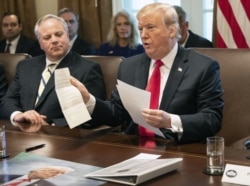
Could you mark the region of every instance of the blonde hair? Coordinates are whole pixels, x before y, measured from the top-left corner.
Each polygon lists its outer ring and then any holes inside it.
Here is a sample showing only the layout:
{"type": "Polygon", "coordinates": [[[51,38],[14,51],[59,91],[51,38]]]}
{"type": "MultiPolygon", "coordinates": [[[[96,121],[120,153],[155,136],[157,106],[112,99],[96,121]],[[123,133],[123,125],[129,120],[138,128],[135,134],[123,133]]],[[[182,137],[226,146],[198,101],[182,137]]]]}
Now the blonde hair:
{"type": "Polygon", "coordinates": [[[131,33],[129,39],[129,48],[136,48],[136,47],[140,42],[139,43],[140,39],[139,34],[137,27],[135,18],[130,13],[125,10],[122,10],[118,12],[112,17],[111,22],[110,29],[108,34],[107,39],[111,46],[114,46],[118,44],[119,38],[116,27],[116,22],[118,18],[119,17],[121,16],[126,18],[128,21],[131,27],[131,33]]]}

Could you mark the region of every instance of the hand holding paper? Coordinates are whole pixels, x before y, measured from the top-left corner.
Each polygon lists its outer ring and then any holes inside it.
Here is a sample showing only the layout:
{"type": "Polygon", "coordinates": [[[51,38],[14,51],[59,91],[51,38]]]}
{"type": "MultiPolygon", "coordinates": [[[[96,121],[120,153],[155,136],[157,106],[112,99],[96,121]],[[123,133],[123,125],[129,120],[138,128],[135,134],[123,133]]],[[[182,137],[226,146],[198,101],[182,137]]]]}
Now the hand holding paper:
{"type": "Polygon", "coordinates": [[[85,104],[79,91],[79,90],[70,83],[70,73],[68,68],[61,68],[63,69],[59,69],[55,70],[55,85],[56,91],[61,108],[70,128],[73,128],[91,119],[85,104]]]}
{"type": "Polygon", "coordinates": [[[165,137],[161,131],[159,130],[161,129],[152,126],[147,123],[141,113],[143,108],[149,108],[150,102],[150,92],[134,87],[119,80],[118,79],[118,83],[117,88],[123,104],[127,111],[128,111],[134,122],[150,130],[155,133],[155,134],[165,138],[165,137]]]}

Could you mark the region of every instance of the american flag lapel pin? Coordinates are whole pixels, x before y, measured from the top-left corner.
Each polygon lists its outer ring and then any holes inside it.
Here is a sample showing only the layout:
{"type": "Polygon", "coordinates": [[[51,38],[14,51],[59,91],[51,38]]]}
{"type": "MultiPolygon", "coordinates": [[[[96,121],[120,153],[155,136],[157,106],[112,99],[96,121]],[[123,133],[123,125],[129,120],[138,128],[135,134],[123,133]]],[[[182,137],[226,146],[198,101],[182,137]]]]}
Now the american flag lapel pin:
{"type": "Polygon", "coordinates": [[[180,66],[178,69],[179,72],[182,72],[182,68],[180,66]]]}

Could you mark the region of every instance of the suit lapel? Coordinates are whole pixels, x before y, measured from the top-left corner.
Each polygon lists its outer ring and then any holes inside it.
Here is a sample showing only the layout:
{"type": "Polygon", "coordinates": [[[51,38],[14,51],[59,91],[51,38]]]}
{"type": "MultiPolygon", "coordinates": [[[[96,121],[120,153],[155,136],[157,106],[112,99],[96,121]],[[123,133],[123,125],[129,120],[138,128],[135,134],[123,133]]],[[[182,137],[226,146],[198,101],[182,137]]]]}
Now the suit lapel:
{"type": "Polygon", "coordinates": [[[25,47],[24,37],[21,35],[17,44],[16,48],[15,53],[21,53],[19,52],[23,51],[24,45],[25,47]]]}
{"type": "Polygon", "coordinates": [[[160,106],[161,109],[168,110],[168,108],[172,100],[174,95],[182,80],[185,73],[188,68],[188,63],[187,52],[185,52],[185,49],[179,47],[178,50],[177,54],[174,60],[168,79],[166,83],[165,89],[163,91],[163,95],[160,106]]]}
{"type": "Polygon", "coordinates": [[[0,51],[1,53],[5,52],[6,42],[6,40],[2,40],[0,43],[0,51]]]}
{"type": "MultiPolygon", "coordinates": [[[[53,73],[48,81],[44,90],[37,104],[36,103],[36,107],[37,107],[46,100],[46,98],[55,88],[54,71],[53,73]]],[[[71,56],[69,52],[69,55],[68,53],[56,68],[57,69],[59,68],[70,67],[70,62],[72,62],[72,60],[69,60],[70,56],[71,56]]],[[[38,84],[40,84],[40,79],[39,82],[38,84]]],[[[46,66],[42,67],[45,68],[45,67],[46,66]]],[[[42,73],[41,71],[40,74],[42,73]]],[[[40,78],[41,80],[41,77],[40,78]]],[[[38,88],[37,89],[38,91],[38,88]]]]}
{"type": "Polygon", "coordinates": [[[29,103],[26,104],[29,105],[29,108],[34,108],[35,100],[36,102],[37,96],[38,88],[40,84],[42,71],[44,70],[46,64],[45,59],[45,58],[41,59],[38,59],[38,61],[32,61],[30,65],[33,65],[31,72],[27,72],[30,73],[30,76],[28,84],[29,84],[29,90],[32,91],[29,103]]]}
{"type": "Polygon", "coordinates": [[[141,88],[142,89],[146,89],[148,77],[149,69],[150,64],[151,60],[148,56],[144,55],[142,59],[140,61],[139,65],[137,66],[137,70],[136,70],[137,72],[135,76],[135,87],[141,88]]]}

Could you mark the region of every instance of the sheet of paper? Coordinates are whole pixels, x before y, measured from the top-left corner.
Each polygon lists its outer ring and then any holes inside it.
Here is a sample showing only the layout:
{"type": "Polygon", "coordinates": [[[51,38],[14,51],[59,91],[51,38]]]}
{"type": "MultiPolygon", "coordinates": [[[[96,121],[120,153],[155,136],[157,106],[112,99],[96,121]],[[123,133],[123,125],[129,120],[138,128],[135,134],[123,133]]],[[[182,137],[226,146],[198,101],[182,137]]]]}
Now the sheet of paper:
{"type": "Polygon", "coordinates": [[[134,122],[150,130],[155,133],[155,134],[165,138],[163,134],[160,130],[159,128],[156,128],[152,126],[147,123],[142,115],[142,109],[145,108],[149,108],[150,102],[150,92],[146,91],[130,85],[119,80],[118,81],[117,88],[121,99],[124,106],[129,113],[134,122]]]}
{"type": "Polygon", "coordinates": [[[90,116],[85,104],[79,91],[79,90],[70,83],[70,73],[68,68],[64,68],[60,69],[56,69],[55,72],[55,87],[58,99],[62,110],[65,117],[70,128],[73,128],[91,119],[91,116],[90,116]]]}
{"type": "Polygon", "coordinates": [[[248,166],[235,165],[231,164],[226,164],[226,165],[222,179],[222,182],[236,184],[242,185],[246,185],[246,186],[250,184],[250,167],[248,166]]]}
{"type": "Polygon", "coordinates": [[[141,153],[131,158],[132,159],[156,159],[160,157],[162,155],[152,154],[145,153],[141,153]]]}

